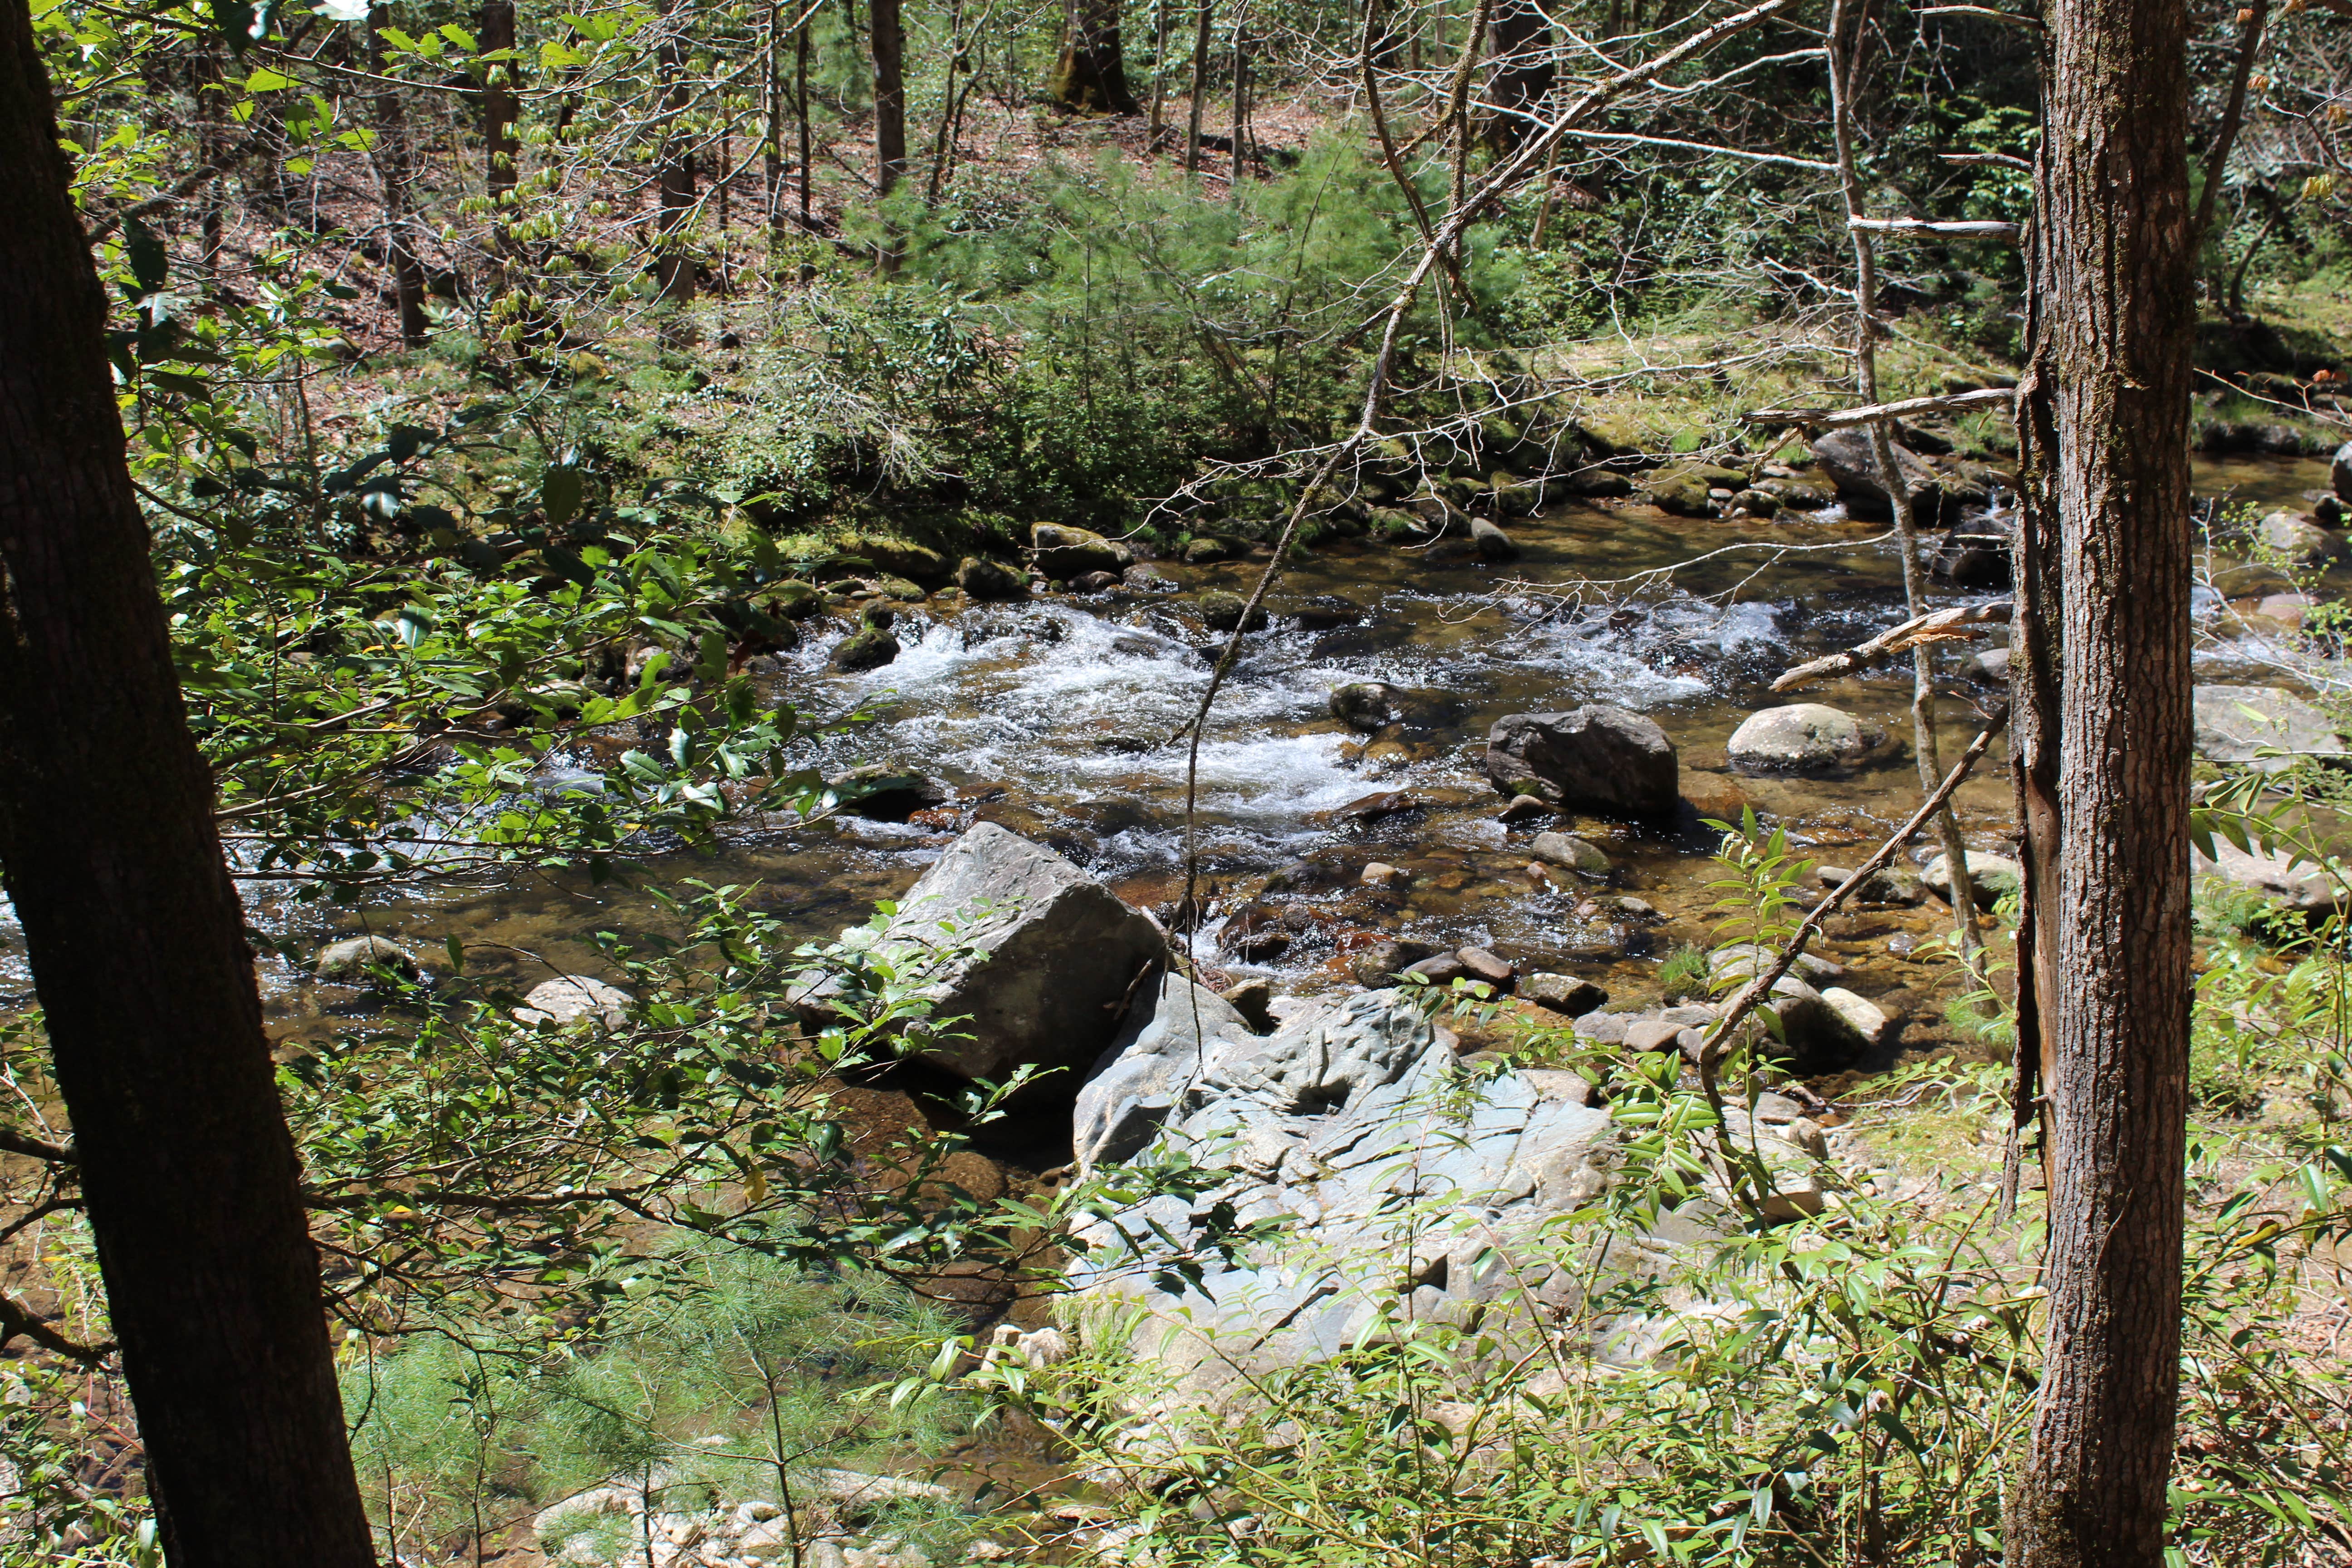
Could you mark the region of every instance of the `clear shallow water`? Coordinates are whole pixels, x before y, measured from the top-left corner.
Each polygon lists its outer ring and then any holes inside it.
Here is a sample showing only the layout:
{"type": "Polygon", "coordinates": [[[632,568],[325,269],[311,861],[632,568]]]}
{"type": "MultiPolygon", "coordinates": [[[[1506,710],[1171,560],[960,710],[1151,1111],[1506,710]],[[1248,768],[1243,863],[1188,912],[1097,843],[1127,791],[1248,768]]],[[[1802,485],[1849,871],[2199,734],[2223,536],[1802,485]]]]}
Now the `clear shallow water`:
{"type": "MultiPolygon", "coordinates": [[[[1202,954],[1236,973],[1264,969],[1303,989],[1340,983],[1355,951],[1387,935],[1490,945],[1525,965],[1571,970],[1638,990],[1664,950],[1705,938],[1712,834],[1699,819],[1750,804],[1824,859],[1853,859],[1916,804],[1906,671],[1891,667],[1802,694],[1848,710],[1887,737],[1860,766],[1834,779],[1735,778],[1725,770],[1723,742],[1750,710],[1780,702],[1768,683],[1790,664],[1857,642],[1901,617],[1894,546],[1872,525],[1692,522],[1630,506],[1575,509],[1510,525],[1523,557],[1506,565],[1370,544],[1337,542],[1287,571],[1271,600],[1274,627],[1249,637],[1201,745],[1199,844],[1215,900],[1202,954]],[[1476,761],[1496,717],[1606,701],[1651,714],[1678,743],[1691,808],[1667,828],[1570,820],[1506,828],[1476,761]],[[1599,841],[1620,867],[1607,887],[1529,875],[1528,839],[1544,826],[1571,829],[1599,841]],[[1332,688],[1369,679],[1407,689],[1412,723],[1370,743],[1328,715],[1332,688]],[[1251,965],[1219,945],[1217,921],[1266,892],[1295,928],[1288,950],[1251,965]],[[1358,826],[1326,815],[1381,791],[1405,791],[1418,808],[1358,826]],[[1363,610],[1358,625],[1302,626],[1297,613],[1335,595],[1363,610]],[[1770,547],[1716,556],[1664,582],[1622,581],[1737,542],[1770,547]],[[1360,887],[1361,868],[1376,858],[1411,870],[1409,889],[1377,892],[1360,887]],[[1656,906],[1657,922],[1627,922],[1612,905],[1624,893],[1656,906]]],[[[1221,638],[1203,633],[1190,605],[1201,590],[1249,591],[1261,563],[1159,567],[1181,590],[908,613],[896,662],[858,677],[829,674],[824,661],[847,622],[810,622],[815,635],[774,679],[777,694],[818,712],[874,711],[877,721],[820,748],[828,768],[884,761],[927,773],[953,793],[952,816],[923,826],[844,818],[640,865],[622,887],[549,873],[380,898],[362,910],[320,916],[256,889],[257,921],[318,941],[359,929],[469,946],[477,964],[527,985],[552,972],[604,972],[592,935],[660,928],[652,889],[688,879],[758,885],[760,900],[808,935],[829,935],[903,890],[975,815],[1043,839],[1145,907],[1167,906],[1181,889],[1186,746],[1177,736],[1196,708],[1221,638]]],[[[2284,505],[2326,481],[2324,463],[2236,458],[2200,468],[2200,491],[2284,505]]],[[[265,978],[288,1033],[337,1026],[354,1001],[268,960],[265,978]]],[[[1988,768],[1959,796],[1972,842],[1994,847],[2009,824],[2007,777],[1988,768]]],[[[1976,728],[1962,647],[1943,649],[1942,746],[1954,754],[1976,728]]],[[[11,930],[0,950],[0,985],[30,987],[11,930]]],[[[1904,917],[1863,921],[1862,937],[1881,946],[1904,917]]],[[[1938,603],[1996,596],[1937,590],[1938,603]]]]}

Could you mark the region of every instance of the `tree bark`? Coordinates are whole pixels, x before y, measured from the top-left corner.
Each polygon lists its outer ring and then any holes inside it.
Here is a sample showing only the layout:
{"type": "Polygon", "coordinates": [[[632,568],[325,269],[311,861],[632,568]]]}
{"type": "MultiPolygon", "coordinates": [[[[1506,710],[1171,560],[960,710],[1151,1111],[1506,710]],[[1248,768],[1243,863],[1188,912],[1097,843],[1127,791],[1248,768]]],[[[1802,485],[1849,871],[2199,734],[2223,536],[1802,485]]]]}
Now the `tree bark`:
{"type": "MultiPolygon", "coordinates": [[[[396,89],[387,82],[381,83],[371,103],[376,140],[373,154],[384,209],[386,260],[393,279],[399,331],[404,346],[423,347],[428,337],[423,305],[425,281],[422,266],[414,249],[410,153],[404,109],[396,89]]],[[[372,9],[365,27],[369,69],[380,78],[385,74],[382,46],[372,9]]]]}
{"type": "Polygon", "coordinates": [[[213,826],[213,782],[188,731],[102,343],[106,307],[76,211],[25,0],[0,5],[0,188],[14,193],[0,242],[0,865],[23,928],[63,1099],[166,1555],[173,1568],[251,1568],[259,1563],[369,1568],[375,1556],[351,1464],[295,1150],[281,1111],[241,910],[213,826]]]}
{"type": "Polygon", "coordinates": [[[1139,109],[1126,79],[1120,26],[1120,0],[1069,0],[1065,43],[1051,82],[1051,96],[1055,102],[1073,111],[1133,114],[1139,109]]]}
{"type": "Polygon", "coordinates": [[[1513,152],[1532,128],[1534,119],[1555,86],[1556,69],[1551,55],[1553,37],[1551,25],[1537,0],[1506,0],[1496,9],[1492,23],[1496,68],[1491,88],[1486,141],[1499,153],[1513,152]]]}
{"type": "Polygon", "coordinates": [[[2046,11],[2045,97],[2032,264],[2034,338],[2021,395],[2026,589],[2042,622],[2027,626],[2018,697],[2047,702],[2023,738],[2030,864],[2037,889],[2034,996],[2043,1047],[2049,1170],[2048,1347],[2028,1460],[2011,1495],[2008,1562],[2015,1568],[2159,1564],[2177,1409],[2191,945],[2188,868],[2191,534],[2189,447],[2194,250],[2187,163],[2187,11],[2164,0],[2053,0],[2046,11]]]}
{"type": "MultiPolygon", "coordinates": [[[[516,64],[508,59],[485,68],[481,106],[482,132],[485,145],[485,189],[491,202],[494,247],[502,258],[512,248],[509,236],[510,197],[516,184],[520,144],[514,131],[518,116],[516,64]]],[[[483,0],[478,16],[478,41],[484,52],[510,51],[516,47],[516,20],[513,0],[483,0]]]]}
{"type": "Polygon", "coordinates": [[[680,305],[692,302],[697,292],[697,267],[688,241],[697,195],[697,176],[691,139],[682,121],[689,100],[682,29],[687,24],[676,11],[666,10],[661,22],[663,35],[655,55],[664,90],[660,160],[656,179],[659,211],[656,273],[660,299],[680,305]]]}
{"type": "Polygon", "coordinates": [[[1210,37],[1213,18],[1213,0],[1199,0],[1195,39],[1192,58],[1187,135],[1183,168],[1188,176],[1194,174],[1198,167],[1210,37]]]}
{"type": "MultiPolygon", "coordinates": [[[[903,63],[903,28],[899,0],[870,0],[869,16],[876,125],[877,193],[886,202],[907,171],[903,63]]],[[[896,273],[902,258],[900,237],[887,217],[879,268],[885,275],[896,273]]]]}

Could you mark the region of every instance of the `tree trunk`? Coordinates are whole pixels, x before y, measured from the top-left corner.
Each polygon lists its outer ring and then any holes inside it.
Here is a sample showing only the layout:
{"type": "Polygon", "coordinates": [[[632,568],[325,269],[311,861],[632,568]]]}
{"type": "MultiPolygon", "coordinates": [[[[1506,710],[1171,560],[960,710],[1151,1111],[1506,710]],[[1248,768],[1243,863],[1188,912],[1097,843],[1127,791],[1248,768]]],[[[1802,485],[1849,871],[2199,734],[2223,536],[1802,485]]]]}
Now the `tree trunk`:
{"type": "Polygon", "coordinates": [[[1069,0],[1065,43],[1051,82],[1050,94],[1054,101],[1073,111],[1134,114],[1139,107],[1126,79],[1120,26],[1120,0],[1069,0]]]}
{"type": "Polygon", "coordinates": [[[1229,199],[1238,204],[1242,187],[1246,134],[1246,91],[1247,71],[1246,35],[1244,24],[1245,10],[1235,15],[1233,54],[1233,83],[1231,114],[1229,199]]]}
{"type": "Polygon", "coordinates": [[[785,230],[782,145],[785,99],[782,66],[782,0],[770,0],[767,16],[764,91],[766,114],[766,132],[763,149],[764,192],[772,256],[781,246],[785,230]]]}
{"type": "MultiPolygon", "coordinates": [[[[517,182],[517,163],[520,147],[514,130],[518,115],[515,64],[508,59],[485,68],[481,109],[485,157],[485,189],[492,204],[493,245],[502,258],[510,249],[509,226],[511,194],[517,182]]],[[[513,0],[484,0],[479,10],[478,41],[484,52],[510,51],[516,47],[516,22],[513,0]]]]}
{"type": "Polygon", "coordinates": [[[697,268],[688,245],[688,233],[697,195],[697,178],[691,139],[681,121],[689,99],[682,30],[686,24],[677,12],[667,12],[662,18],[663,36],[656,51],[656,67],[665,89],[660,158],[656,179],[659,212],[656,271],[660,299],[682,306],[696,297],[697,268]]]}
{"type": "MultiPolygon", "coordinates": [[[[394,282],[399,332],[405,347],[423,347],[428,336],[423,307],[425,282],[422,266],[413,247],[414,227],[411,213],[411,170],[404,109],[396,89],[384,81],[373,96],[372,106],[376,141],[373,154],[384,209],[387,267],[394,282]]],[[[372,10],[366,25],[367,57],[370,72],[381,78],[385,74],[382,47],[372,10]]]]}
{"type": "MultiPolygon", "coordinates": [[[[903,31],[899,0],[870,0],[869,16],[875,107],[878,195],[886,202],[906,173],[905,95],[903,74],[903,31]]],[[[897,272],[902,258],[899,235],[887,218],[879,268],[886,275],[897,272]]]]}
{"type": "Polygon", "coordinates": [[[1553,36],[1550,23],[1536,0],[1506,0],[1496,7],[1492,22],[1496,69],[1490,91],[1486,141],[1500,153],[1514,151],[1533,127],[1534,118],[1554,88],[1556,70],[1551,56],[1553,36]]]}
{"type": "Polygon", "coordinates": [[[0,5],[0,188],[14,193],[0,241],[0,867],[23,930],[78,1156],[79,1178],[172,1568],[250,1568],[261,1563],[370,1568],[375,1556],[349,1456],[297,1156],[280,1108],[241,910],[213,824],[213,782],[187,729],[103,348],[106,306],[79,219],[25,0],[0,5]]]}
{"type": "Polygon", "coordinates": [[[2054,0],[2046,11],[2045,100],[2032,266],[2033,342],[2019,405],[2026,534],[2020,562],[2028,622],[2014,679],[2020,702],[2038,707],[2021,739],[2030,867],[2037,890],[2034,998],[2042,1041],[2049,1143],[2048,1343],[2029,1457],[2011,1496],[2007,1562],[2014,1568],[2160,1564],[2178,1392],[2191,942],[2188,867],[2191,540],[2189,431],[2194,301],[2187,144],[2187,11],[2164,0],[2054,0]]]}
{"type": "Polygon", "coordinates": [[[1187,136],[1183,166],[1189,176],[1198,169],[1203,103],[1205,94],[1208,52],[1213,16],[1213,0],[1199,0],[1196,34],[1192,59],[1187,136]]]}

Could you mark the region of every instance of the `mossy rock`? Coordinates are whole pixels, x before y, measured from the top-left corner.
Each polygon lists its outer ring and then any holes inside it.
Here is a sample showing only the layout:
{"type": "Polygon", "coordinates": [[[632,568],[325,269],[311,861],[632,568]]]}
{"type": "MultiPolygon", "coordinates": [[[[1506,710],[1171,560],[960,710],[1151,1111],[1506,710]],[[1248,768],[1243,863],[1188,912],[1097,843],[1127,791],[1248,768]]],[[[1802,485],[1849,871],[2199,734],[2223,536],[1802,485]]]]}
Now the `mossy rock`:
{"type": "MultiPolygon", "coordinates": [[[[1230,631],[1241,626],[1247,602],[1240,595],[1223,591],[1212,591],[1202,595],[1199,602],[1204,625],[1213,630],[1230,631]]],[[[1250,618],[1246,630],[1254,631],[1263,630],[1269,622],[1266,613],[1261,606],[1250,618]]]]}
{"type": "Polygon", "coordinates": [[[1643,482],[1643,493],[1652,503],[1671,513],[1692,517],[1711,517],[1717,510],[1707,492],[1712,489],[1744,489],[1749,482],[1745,475],[1738,470],[1703,464],[1672,464],[1656,470],[1643,482]]]}
{"type": "Polygon", "coordinates": [[[901,650],[899,643],[887,627],[868,624],[845,639],[835,650],[831,662],[835,668],[845,672],[860,672],[882,667],[895,660],[901,650]]]}
{"type": "Polygon", "coordinates": [[[825,609],[826,597],[814,584],[796,580],[789,580],[772,585],[769,591],[772,596],[772,613],[787,620],[803,620],[825,609]]]}
{"type": "Polygon", "coordinates": [[[1012,567],[982,557],[966,556],[955,573],[956,586],[976,601],[1005,601],[1024,599],[1029,596],[1028,580],[1024,574],[1012,567]]]}
{"type": "Polygon", "coordinates": [[[920,601],[926,597],[926,590],[916,583],[903,577],[885,575],[873,580],[877,590],[890,599],[908,602],[920,601]]]}
{"type": "Polygon", "coordinates": [[[871,563],[875,568],[900,578],[932,584],[947,582],[954,571],[947,555],[936,549],[908,541],[865,534],[850,542],[847,547],[871,563]]]}

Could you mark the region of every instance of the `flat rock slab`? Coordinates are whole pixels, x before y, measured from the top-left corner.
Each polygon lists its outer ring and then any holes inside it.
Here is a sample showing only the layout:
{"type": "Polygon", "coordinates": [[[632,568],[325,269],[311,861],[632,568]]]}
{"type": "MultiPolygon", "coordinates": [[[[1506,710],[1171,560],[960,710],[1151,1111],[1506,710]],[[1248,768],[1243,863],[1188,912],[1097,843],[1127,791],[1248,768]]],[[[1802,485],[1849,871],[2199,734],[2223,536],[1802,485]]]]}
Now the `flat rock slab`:
{"type": "Polygon", "coordinates": [[[2347,753],[2345,743],[2327,714],[2307,701],[2277,689],[2258,686],[2201,685],[2193,689],[2196,753],[2211,762],[2245,764],[2263,773],[2284,771],[2302,756],[2341,757],[2347,753]]]}

